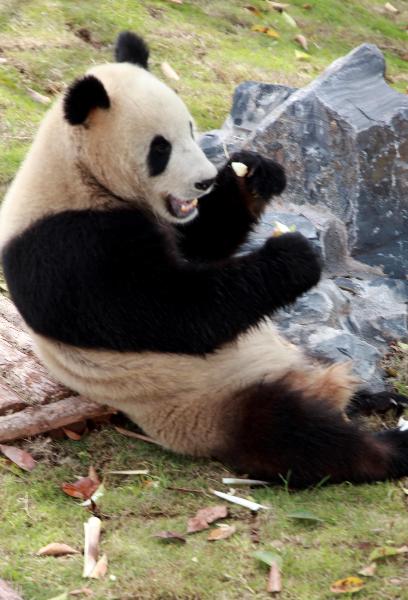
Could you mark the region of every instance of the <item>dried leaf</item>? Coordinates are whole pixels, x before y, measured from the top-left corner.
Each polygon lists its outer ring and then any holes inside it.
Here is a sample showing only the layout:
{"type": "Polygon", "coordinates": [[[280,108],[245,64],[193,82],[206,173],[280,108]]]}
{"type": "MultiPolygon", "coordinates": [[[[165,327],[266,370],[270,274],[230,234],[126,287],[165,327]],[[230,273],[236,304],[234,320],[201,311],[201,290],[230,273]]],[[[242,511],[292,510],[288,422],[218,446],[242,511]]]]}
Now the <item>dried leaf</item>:
{"type": "Polygon", "coordinates": [[[97,563],[99,548],[99,543],[101,527],[101,520],[97,517],[91,516],[88,521],[84,523],[84,532],[85,536],[84,551],[84,560],[83,577],[91,577],[97,563]]]}
{"type": "Polygon", "coordinates": [[[69,595],[72,596],[84,595],[89,597],[94,595],[94,593],[90,588],[84,587],[82,588],[76,589],[69,592],[69,595]]]}
{"type": "Polygon", "coordinates": [[[306,53],[301,51],[295,50],[295,57],[297,60],[306,61],[310,61],[311,59],[310,55],[306,53]]]}
{"type": "Polygon", "coordinates": [[[0,444],[0,451],[11,461],[22,469],[26,471],[32,471],[36,467],[37,463],[31,455],[27,452],[17,447],[8,445],[0,444]]]}
{"type": "Polygon", "coordinates": [[[93,579],[100,579],[104,578],[107,572],[108,568],[108,559],[106,554],[103,554],[102,556],[97,562],[92,572],[89,577],[93,579]]]}
{"type": "Polygon", "coordinates": [[[90,498],[81,503],[81,506],[91,506],[93,502],[93,504],[97,504],[100,499],[101,498],[102,498],[105,492],[105,488],[103,482],[92,495],[90,498]]]}
{"type": "Polygon", "coordinates": [[[266,31],[265,30],[266,35],[275,39],[279,39],[280,38],[280,34],[277,31],[270,27],[268,27],[266,31]]]}
{"type": "Polygon", "coordinates": [[[76,482],[72,483],[63,483],[61,487],[64,492],[68,495],[82,500],[87,500],[91,498],[101,484],[95,472],[91,470],[91,466],[89,475],[86,477],[79,478],[76,482]]]}
{"type": "Polygon", "coordinates": [[[49,97],[42,94],[30,88],[26,88],[29,95],[34,101],[39,103],[42,104],[47,105],[52,101],[49,97]]]}
{"type": "Polygon", "coordinates": [[[257,8],[253,6],[249,5],[245,6],[245,9],[259,17],[263,15],[262,14],[261,11],[257,8]]]}
{"type": "Polygon", "coordinates": [[[269,0],[267,0],[268,4],[269,7],[279,12],[283,12],[285,9],[289,7],[289,4],[282,3],[276,2],[269,0]]]}
{"type": "Polygon", "coordinates": [[[335,581],[330,587],[330,591],[334,593],[347,593],[351,594],[360,591],[365,585],[364,581],[357,577],[353,576],[349,577],[335,581]]]}
{"type": "Polygon", "coordinates": [[[251,31],[255,32],[266,33],[266,32],[268,28],[264,26],[260,25],[254,25],[251,27],[251,31]]]}
{"type": "Polygon", "coordinates": [[[314,7],[311,4],[307,3],[303,5],[303,9],[308,10],[310,10],[314,7]]]}
{"type": "Polygon", "coordinates": [[[374,576],[377,566],[378,565],[374,562],[369,565],[363,568],[359,571],[358,570],[358,574],[366,577],[370,577],[374,576]]]}
{"type": "Polygon", "coordinates": [[[268,577],[267,592],[272,593],[279,593],[282,591],[282,587],[280,570],[279,566],[276,561],[273,561],[271,565],[270,564],[270,569],[268,577]]]}
{"type": "Polygon", "coordinates": [[[395,556],[406,553],[408,553],[408,546],[405,545],[399,548],[389,547],[387,546],[375,549],[370,555],[369,558],[370,562],[390,557],[395,556]]]}
{"type": "Polygon", "coordinates": [[[287,517],[295,519],[312,521],[317,522],[324,522],[324,520],[313,513],[309,511],[300,509],[300,510],[293,511],[287,514],[287,517]]]}
{"type": "Polygon", "coordinates": [[[161,446],[161,444],[148,436],[141,434],[119,427],[115,426],[115,430],[119,433],[128,437],[148,442],[156,445],[161,446]]]}
{"type": "Polygon", "coordinates": [[[252,511],[256,511],[260,509],[269,509],[270,507],[242,498],[233,495],[218,491],[214,490],[210,490],[213,494],[227,501],[241,506],[247,508],[252,511]]]}
{"type": "Polygon", "coordinates": [[[183,4],[183,0],[166,0],[174,4],[178,4],[179,5],[183,4]]]}
{"type": "Polygon", "coordinates": [[[232,536],[236,531],[236,527],[233,525],[222,524],[215,528],[210,531],[208,535],[207,540],[212,541],[216,541],[226,539],[232,536]]]}
{"type": "Polygon", "coordinates": [[[188,520],[188,524],[187,533],[193,533],[201,531],[208,528],[209,524],[214,522],[219,519],[226,518],[228,515],[228,510],[227,506],[223,505],[218,505],[210,507],[201,509],[197,511],[196,515],[188,520]]]}
{"type": "Polygon", "coordinates": [[[66,428],[62,428],[63,430],[63,431],[68,438],[73,441],[77,441],[81,440],[82,436],[82,435],[76,432],[66,428]]]}
{"type": "Polygon", "coordinates": [[[295,36],[295,40],[306,52],[308,49],[308,43],[307,39],[304,35],[300,34],[299,34],[295,36]]]}
{"type": "Polygon", "coordinates": [[[39,556],[56,556],[54,557],[76,554],[80,553],[75,549],[68,545],[64,543],[60,543],[56,542],[57,543],[51,543],[42,548],[35,553],[39,556]]]}
{"type": "Polygon", "coordinates": [[[399,12],[399,10],[394,6],[390,3],[388,2],[384,5],[384,9],[388,12],[392,14],[398,14],[399,12]]]}
{"type": "Polygon", "coordinates": [[[163,541],[173,543],[186,543],[186,538],[181,534],[176,532],[168,531],[161,531],[154,535],[153,537],[159,538],[163,541]]]}
{"type": "Polygon", "coordinates": [[[288,13],[284,11],[281,12],[282,16],[287,24],[292,27],[295,28],[297,28],[297,24],[294,18],[288,13]]]}
{"type": "Polygon", "coordinates": [[[176,80],[174,81],[179,81],[180,79],[179,75],[176,72],[167,61],[161,63],[161,69],[164,75],[169,79],[176,80]]]}

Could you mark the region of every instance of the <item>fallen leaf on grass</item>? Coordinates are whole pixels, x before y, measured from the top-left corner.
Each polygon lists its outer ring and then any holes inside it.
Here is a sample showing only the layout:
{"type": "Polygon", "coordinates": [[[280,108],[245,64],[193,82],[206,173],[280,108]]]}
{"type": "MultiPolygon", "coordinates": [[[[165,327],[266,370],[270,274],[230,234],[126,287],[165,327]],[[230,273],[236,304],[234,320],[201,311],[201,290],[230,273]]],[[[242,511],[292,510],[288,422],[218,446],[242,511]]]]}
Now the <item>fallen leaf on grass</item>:
{"type": "Polygon", "coordinates": [[[63,430],[63,431],[68,438],[73,441],[77,441],[81,440],[82,436],[82,435],[76,432],[66,428],[62,428],[63,430]]]}
{"type": "Polygon", "coordinates": [[[96,505],[100,499],[101,498],[103,497],[105,492],[105,488],[103,483],[102,482],[99,486],[89,499],[88,499],[81,503],[81,506],[87,507],[89,506],[96,505]]]}
{"type": "Polygon", "coordinates": [[[75,554],[79,554],[79,551],[64,543],[59,543],[50,543],[36,552],[37,556],[55,556],[55,557],[75,554]]]}
{"type": "Polygon", "coordinates": [[[97,517],[92,516],[84,524],[85,543],[84,544],[84,560],[83,577],[91,577],[97,563],[98,557],[101,526],[101,520],[97,517]]]}
{"type": "Polygon", "coordinates": [[[179,4],[179,5],[183,4],[183,0],[166,0],[168,1],[175,4],[179,4]]]}
{"type": "Polygon", "coordinates": [[[33,457],[27,452],[17,447],[1,444],[0,445],[0,451],[12,462],[18,466],[22,469],[26,471],[31,471],[35,468],[37,464],[33,457]]]}
{"type": "Polygon", "coordinates": [[[61,486],[62,490],[68,495],[72,497],[84,500],[90,499],[99,487],[101,484],[99,479],[93,466],[89,467],[89,473],[87,477],[83,477],[79,478],[76,482],[72,483],[66,483],[64,482],[61,486]]]}
{"type": "Polygon", "coordinates": [[[399,548],[387,547],[387,546],[375,549],[369,556],[369,560],[370,562],[390,557],[395,556],[406,553],[408,553],[408,546],[406,545],[399,548]]]}
{"type": "Polygon", "coordinates": [[[308,50],[308,43],[307,39],[304,35],[300,34],[299,34],[295,36],[294,40],[306,51],[308,50]]]}
{"type": "Polygon", "coordinates": [[[288,13],[284,11],[281,12],[282,16],[288,25],[294,28],[297,28],[297,24],[294,18],[288,13]]]}
{"type": "Polygon", "coordinates": [[[295,50],[295,58],[298,60],[306,61],[310,61],[311,59],[310,55],[306,53],[301,51],[295,50]]]}
{"type": "Polygon", "coordinates": [[[303,5],[303,9],[308,10],[310,10],[314,7],[311,4],[307,3],[303,5]]]}
{"type": "Polygon", "coordinates": [[[252,511],[257,511],[260,509],[264,509],[268,510],[270,507],[250,500],[222,492],[214,490],[210,490],[213,494],[227,501],[241,506],[247,508],[252,511]]]}
{"type": "Polygon", "coordinates": [[[262,16],[262,15],[261,11],[257,8],[253,6],[249,5],[248,5],[244,7],[245,9],[254,14],[257,16],[262,16]]]}
{"type": "Polygon", "coordinates": [[[161,444],[148,436],[141,434],[116,426],[115,425],[115,430],[119,433],[128,437],[141,440],[150,443],[160,446],[161,446],[161,444]]]}
{"type": "Polygon", "coordinates": [[[77,596],[82,595],[89,596],[87,597],[93,596],[94,592],[89,588],[85,587],[77,589],[76,589],[69,592],[69,595],[72,596],[77,596]]]}
{"type": "Polygon", "coordinates": [[[279,566],[275,560],[270,566],[270,571],[269,571],[267,587],[267,592],[272,593],[280,593],[282,590],[281,575],[279,566]]]}
{"type": "Polygon", "coordinates": [[[384,9],[388,12],[392,14],[398,14],[399,12],[399,10],[394,6],[390,3],[388,2],[384,5],[384,9]]]}
{"type": "Polygon", "coordinates": [[[195,533],[203,530],[208,528],[210,523],[212,523],[219,519],[226,518],[228,515],[228,509],[226,505],[218,505],[210,507],[201,509],[197,511],[196,515],[188,520],[187,533],[195,533]]]}
{"type": "Polygon", "coordinates": [[[377,564],[374,562],[369,565],[365,567],[358,571],[358,574],[366,577],[370,577],[374,576],[375,572],[376,572],[377,564]]]}
{"type": "Polygon", "coordinates": [[[154,537],[158,538],[165,542],[174,543],[186,543],[186,538],[181,534],[176,532],[168,531],[163,531],[159,532],[152,537],[154,537]]]}
{"type": "Polygon", "coordinates": [[[233,535],[236,531],[236,527],[233,525],[222,524],[217,527],[211,530],[208,535],[207,540],[210,541],[216,541],[220,540],[227,539],[233,535]]]}
{"type": "Polygon", "coordinates": [[[287,515],[288,518],[318,522],[324,522],[324,520],[313,513],[309,511],[305,510],[297,510],[289,513],[287,515]]]}
{"type": "Polygon", "coordinates": [[[268,4],[269,7],[279,12],[283,12],[285,9],[289,7],[289,4],[282,3],[276,2],[269,0],[267,0],[268,4]]]}
{"type": "Polygon", "coordinates": [[[105,576],[107,572],[108,568],[108,559],[106,554],[103,554],[102,556],[97,562],[92,572],[89,577],[93,579],[103,579],[105,576]]]}
{"type": "Polygon", "coordinates": [[[176,80],[174,81],[179,81],[180,77],[167,61],[161,63],[161,69],[164,75],[169,79],[176,80]]]}
{"type": "Polygon", "coordinates": [[[27,91],[29,95],[34,101],[44,105],[50,104],[51,100],[49,97],[39,93],[32,89],[27,87],[27,91]]]}
{"type": "Polygon", "coordinates": [[[261,551],[256,551],[253,555],[256,559],[269,566],[270,568],[268,578],[267,591],[270,593],[278,593],[282,591],[281,577],[280,570],[282,562],[281,556],[275,553],[268,551],[263,551],[259,550],[261,551]]]}
{"type": "Polygon", "coordinates": [[[281,566],[282,561],[281,556],[275,553],[268,551],[262,550],[261,550],[254,552],[253,557],[266,564],[270,567],[274,562],[278,564],[278,566],[281,566]]]}
{"type": "Polygon", "coordinates": [[[333,593],[347,593],[352,594],[357,592],[361,590],[365,585],[364,581],[358,577],[353,576],[342,579],[336,581],[331,585],[330,590],[333,593]]]}
{"type": "Polygon", "coordinates": [[[280,38],[280,34],[275,30],[273,28],[259,25],[254,25],[251,27],[251,31],[262,33],[263,33],[271,37],[276,39],[280,38]]]}

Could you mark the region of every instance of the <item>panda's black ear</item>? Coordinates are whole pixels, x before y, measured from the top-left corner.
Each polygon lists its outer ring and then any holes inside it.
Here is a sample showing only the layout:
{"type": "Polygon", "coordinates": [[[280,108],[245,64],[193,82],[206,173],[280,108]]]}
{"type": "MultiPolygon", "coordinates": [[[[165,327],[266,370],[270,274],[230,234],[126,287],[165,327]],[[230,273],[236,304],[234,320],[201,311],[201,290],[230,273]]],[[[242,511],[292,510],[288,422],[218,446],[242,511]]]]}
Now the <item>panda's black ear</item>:
{"type": "Polygon", "coordinates": [[[120,33],[116,41],[115,48],[115,58],[117,62],[129,62],[140,66],[148,70],[149,48],[141,37],[129,31],[125,31],[120,33]]]}
{"type": "Polygon", "coordinates": [[[110,105],[110,99],[101,81],[92,75],[88,75],[75,81],[68,89],[64,97],[63,106],[65,119],[72,125],[76,125],[83,124],[87,118],[91,110],[95,108],[109,109],[110,105]]]}

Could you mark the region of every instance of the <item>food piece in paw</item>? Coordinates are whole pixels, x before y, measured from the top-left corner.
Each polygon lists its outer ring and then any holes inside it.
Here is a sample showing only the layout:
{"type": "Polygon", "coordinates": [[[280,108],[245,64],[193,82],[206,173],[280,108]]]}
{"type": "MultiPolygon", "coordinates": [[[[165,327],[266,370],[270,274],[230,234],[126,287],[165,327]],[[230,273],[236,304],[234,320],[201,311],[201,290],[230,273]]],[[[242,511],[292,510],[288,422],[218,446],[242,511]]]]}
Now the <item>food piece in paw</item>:
{"type": "Polygon", "coordinates": [[[292,225],[288,227],[284,224],[278,221],[274,221],[274,227],[272,231],[272,237],[278,237],[286,233],[292,232],[296,231],[296,225],[292,225]]]}
{"type": "Polygon", "coordinates": [[[238,162],[233,162],[232,161],[231,166],[235,173],[238,177],[244,177],[247,175],[248,171],[248,167],[244,163],[238,162]]]}

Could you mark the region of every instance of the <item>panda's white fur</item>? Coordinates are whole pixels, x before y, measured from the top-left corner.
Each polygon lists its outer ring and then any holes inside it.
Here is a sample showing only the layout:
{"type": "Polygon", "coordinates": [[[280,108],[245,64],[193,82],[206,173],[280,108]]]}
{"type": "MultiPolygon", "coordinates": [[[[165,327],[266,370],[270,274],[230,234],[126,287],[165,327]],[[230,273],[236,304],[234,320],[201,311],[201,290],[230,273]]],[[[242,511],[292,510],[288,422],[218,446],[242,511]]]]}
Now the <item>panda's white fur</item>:
{"type": "MultiPolygon", "coordinates": [[[[114,63],[94,67],[87,72],[101,81],[110,99],[110,109],[93,109],[83,126],[71,126],[64,117],[63,99],[59,99],[44,119],[36,138],[3,203],[0,218],[0,246],[4,250],[10,241],[46,216],[69,210],[82,211],[87,209],[104,211],[123,207],[122,203],[147,203],[158,219],[171,223],[178,221],[166,208],[163,198],[167,193],[188,201],[197,195],[196,181],[214,179],[216,172],[191,135],[191,116],[176,93],[143,68],[129,63],[114,63]],[[157,132],[171,140],[173,146],[169,162],[164,172],[155,177],[149,175],[146,160],[152,136],[157,132]],[[89,184],[89,174],[100,184],[100,188],[89,184]],[[112,194],[102,193],[106,187],[112,194]]],[[[282,338],[270,320],[266,318],[255,328],[250,329],[208,354],[143,351],[133,352],[78,347],[55,340],[30,329],[38,355],[56,378],[74,390],[96,401],[108,404],[126,413],[149,435],[166,447],[179,452],[200,456],[225,456],[233,462],[230,451],[226,451],[240,410],[237,398],[252,386],[278,384],[276,402],[291,402],[279,390],[299,398],[314,411],[323,406],[341,421],[343,409],[356,391],[358,383],[347,364],[323,366],[306,357],[301,350],[282,338]]],[[[360,480],[383,477],[365,466],[354,478],[360,480]]],[[[256,458],[253,470],[258,473],[269,473],[256,458]]],[[[332,469],[333,480],[345,479],[342,469],[337,475],[337,467],[332,469]]],[[[251,401],[256,412],[257,398],[255,393],[251,401]]],[[[313,481],[313,474],[307,474],[305,482],[313,481]]],[[[236,461],[246,469],[248,463],[236,461]]],[[[239,453],[239,439],[234,447],[239,453]]]]}

